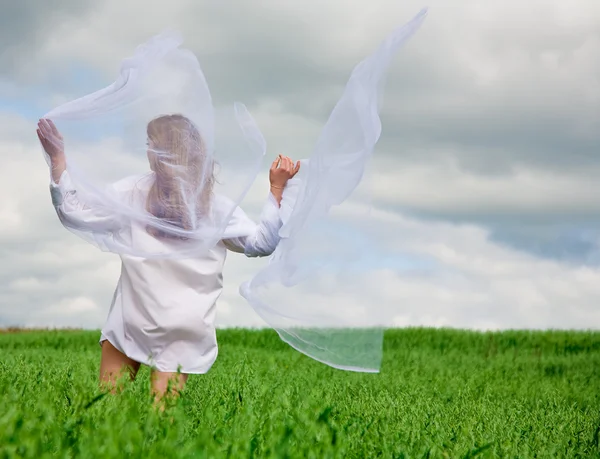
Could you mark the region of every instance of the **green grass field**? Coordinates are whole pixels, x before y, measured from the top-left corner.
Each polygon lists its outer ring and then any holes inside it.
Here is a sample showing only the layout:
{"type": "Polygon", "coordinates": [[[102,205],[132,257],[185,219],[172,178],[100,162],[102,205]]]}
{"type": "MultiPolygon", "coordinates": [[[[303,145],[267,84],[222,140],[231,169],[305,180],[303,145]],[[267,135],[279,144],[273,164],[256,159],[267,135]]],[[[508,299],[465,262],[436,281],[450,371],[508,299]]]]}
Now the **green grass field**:
{"type": "Polygon", "coordinates": [[[163,414],[153,410],[149,393],[149,373],[146,369],[118,396],[102,395],[96,385],[100,351],[96,332],[58,331],[0,334],[0,458],[84,457],[89,458],[136,457],[142,458],[201,457],[415,458],[520,457],[600,457],[600,333],[542,332],[477,333],[447,330],[411,329],[386,332],[384,367],[379,375],[340,372],[308,359],[282,343],[273,331],[224,330],[219,332],[220,356],[208,375],[191,377],[183,397],[163,414]]]}

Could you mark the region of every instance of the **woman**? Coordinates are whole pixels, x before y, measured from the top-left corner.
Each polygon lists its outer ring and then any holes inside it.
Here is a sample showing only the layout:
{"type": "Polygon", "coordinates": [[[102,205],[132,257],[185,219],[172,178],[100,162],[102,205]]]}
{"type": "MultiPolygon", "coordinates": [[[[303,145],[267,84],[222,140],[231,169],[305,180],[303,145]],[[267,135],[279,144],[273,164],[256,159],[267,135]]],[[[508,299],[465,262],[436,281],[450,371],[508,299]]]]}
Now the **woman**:
{"type": "MultiPolygon", "coordinates": [[[[258,225],[254,224],[238,206],[226,223],[237,236],[223,239],[201,256],[190,258],[150,258],[121,254],[122,265],[121,274],[101,337],[102,355],[100,369],[100,382],[114,390],[116,381],[127,371],[134,379],[142,363],[152,367],[152,391],[159,400],[170,386],[175,392],[183,388],[189,374],[202,374],[208,371],[218,356],[214,323],[215,305],[222,291],[222,271],[227,249],[253,257],[269,256],[279,243],[278,232],[282,224],[279,209],[286,184],[299,171],[300,163],[294,164],[290,158],[279,155],[270,168],[270,191],[258,225]]],[[[156,218],[157,225],[127,225],[130,244],[149,249],[181,248],[182,244],[191,244],[185,236],[178,237],[176,231],[161,230],[161,222],[186,234],[201,226],[203,221],[228,210],[231,203],[213,193],[213,166],[206,154],[200,134],[191,121],[182,115],[169,115],[155,118],[147,125],[148,155],[151,172],[140,177],[130,177],[113,185],[114,193],[131,200],[156,218]]],[[[115,215],[89,206],[79,200],[69,175],[61,135],[52,121],[43,118],[38,124],[37,135],[50,160],[52,181],[50,187],[54,206],[63,225],[77,229],[101,227],[117,234],[126,226],[115,215]]]]}

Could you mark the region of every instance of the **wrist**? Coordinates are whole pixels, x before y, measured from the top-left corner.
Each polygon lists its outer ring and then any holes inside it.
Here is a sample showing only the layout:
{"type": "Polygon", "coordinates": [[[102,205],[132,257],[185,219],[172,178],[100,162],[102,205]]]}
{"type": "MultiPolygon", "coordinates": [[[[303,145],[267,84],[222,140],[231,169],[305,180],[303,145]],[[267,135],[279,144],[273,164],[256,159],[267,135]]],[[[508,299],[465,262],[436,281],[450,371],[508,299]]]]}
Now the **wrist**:
{"type": "Polygon", "coordinates": [[[273,197],[277,203],[278,206],[280,206],[282,198],[283,198],[283,190],[284,186],[279,187],[279,186],[271,184],[270,189],[270,193],[273,197]]]}

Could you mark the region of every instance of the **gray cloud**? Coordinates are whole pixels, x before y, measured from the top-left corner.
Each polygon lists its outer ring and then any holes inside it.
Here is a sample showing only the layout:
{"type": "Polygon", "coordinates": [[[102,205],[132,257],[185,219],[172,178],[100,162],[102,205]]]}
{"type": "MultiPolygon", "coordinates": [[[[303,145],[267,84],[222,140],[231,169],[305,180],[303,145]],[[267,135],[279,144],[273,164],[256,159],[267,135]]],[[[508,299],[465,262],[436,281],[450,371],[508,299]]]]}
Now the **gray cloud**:
{"type": "MultiPolygon", "coordinates": [[[[436,1],[422,30],[398,56],[388,79],[383,117],[386,129],[379,148],[380,154],[394,154],[410,160],[434,160],[441,149],[431,146],[452,147],[462,166],[486,174],[507,173],[515,162],[558,169],[595,163],[600,137],[596,128],[600,119],[600,64],[595,58],[600,50],[598,7],[592,2],[580,0],[579,10],[586,10],[587,19],[561,20],[559,6],[526,7],[511,1],[502,9],[489,6],[490,12],[482,15],[463,5],[446,6],[436,1]],[[429,146],[419,150],[419,157],[411,159],[409,145],[429,146]],[[460,30],[450,24],[461,24],[460,30]]],[[[283,7],[270,2],[239,2],[232,6],[211,2],[145,3],[147,9],[156,5],[159,11],[134,28],[135,18],[143,12],[142,4],[134,1],[128,9],[119,2],[107,1],[90,10],[82,6],[57,29],[61,35],[87,33],[91,37],[79,45],[53,35],[52,59],[61,61],[60,45],[68,56],[76,55],[90,63],[100,63],[107,75],[113,75],[119,60],[146,37],[173,23],[186,34],[186,43],[199,57],[217,101],[243,100],[254,110],[264,101],[276,101],[285,111],[324,123],[354,64],[381,40],[392,28],[410,17],[421,6],[416,1],[403,6],[401,12],[384,0],[378,3],[377,17],[366,8],[344,8],[334,1],[328,8],[312,9],[316,4],[283,7]],[[363,40],[351,39],[355,22],[363,28],[363,40]],[[108,33],[112,27],[120,28],[115,38],[108,33]],[[364,15],[362,23],[355,19],[364,15]]]]}
{"type": "Polygon", "coordinates": [[[1,0],[0,7],[2,14],[0,18],[0,75],[19,75],[26,78],[28,74],[21,72],[25,68],[30,68],[28,64],[34,54],[34,50],[42,46],[45,41],[53,39],[58,24],[71,17],[83,17],[93,11],[95,2],[70,0],[50,0],[43,2],[32,0],[21,0],[17,1],[1,0]]]}
{"type": "MultiPolygon", "coordinates": [[[[471,264],[479,263],[477,250],[460,246],[472,234],[461,225],[468,222],[489,230],[481,249],[486,268],[472,276],[473,283],[493,284],[496,278],[491,267],[519,254],[525,258],[511,265],[511,274],[498,283],[523,280],[523,298],[535,291],[548,302],[546,313],[567,300],[581,305],[581,315],[568,324],[590,323],[589,305],[598,300],[592,281],[581,279],[578,264],[596,265],[600,204],[596,204],[600,116],[600,4],[593,0],[536,4],[513,0],[496,4],[430,2],[430,14],[423,27],[396,59],[387,81],[382,121],[385,129],[375,155],[373,187],[376,206],[409,216],[407,235],[416,241],[421,231],[451,250],[467,252],[471,264]],[[565,277],[581,290],[578,298],[557,293],[545,281],[565,277]]],[[[422,6],[420,2],[392,2],[388,0],[351,4],[345,1],[286,3],[268,0],[235,2],[132,0],[26,2],[4,2],[0,41],[2,45],[0,93],[18,94],[25,103],[46,107],[111,82],[121,59],[131,53],[136,45],[169,25],[181,30],[203,66],[215,99],[222,103],[241,100],[249,105],[269,143],[270,156],[283,151],[298,157],[307,157],[353,66],[393,28],[413,16],[422,6]],[[71,62],[86,67],[90,77],[73,82],[71,62]],[[32,87],[38,91],[34,101],[25,99],[32,87]]],[[[48,197],[46,168],[34,139],[31,122],[7,111],[0,123],[0,147],[6,167],[0,178],[15,193],[0,199],[3,227],[0,231],[0,283],[5,287],[0,308],[0,325],[27,322],[42,324],[51,320],[100,326],[118,274],[118,258],[98,252],[66,231],[57,222],[48,197]]],[[[393,296],[398,279],[391,278],[383,289],[398,301],[409,301],[418,306],[399,315],[398,322],[475,324],[469,317],[478,307],[458,308],[461,293],[437,292],[454,299],[447,304],[426,293],[428,286],[401,283],[403,295],[393,296]]],[[[232,256],[227,265],[222,324],[243,317],[244,323],[260,323],[238,296],[237,283],[256,269],[255,261],[232,256]]],[[[534,315],[496,306],[515,298],[487,292],[488,313],[477,320],[503,325],[536,324],[534,315]]],[[[248,207],[255,216],[264,195],[263,176],[249,198],[248,207]]],[[[557,312],[547,322],[558,325],[566,318],[557,312]]]]}

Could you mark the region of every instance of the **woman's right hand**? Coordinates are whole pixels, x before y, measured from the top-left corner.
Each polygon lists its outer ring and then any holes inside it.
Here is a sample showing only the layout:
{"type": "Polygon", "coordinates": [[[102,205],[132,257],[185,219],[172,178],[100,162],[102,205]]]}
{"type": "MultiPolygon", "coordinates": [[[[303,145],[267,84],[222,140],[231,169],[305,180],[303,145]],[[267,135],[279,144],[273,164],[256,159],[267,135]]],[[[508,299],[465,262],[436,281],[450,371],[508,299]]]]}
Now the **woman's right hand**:
{"type": "Polygon", "coordinates": [[[49,156],[51,160],[60,159],[64,154],[64,144],[62,136],[52,121],[48,119],[40,119],[38,123],[37,135],[45,151],[49,156]]]}
{"type": "Polygon", "coordinates": [[[52,179],[57,184],[66,168],[66,162],[64,152],[64,142],[62,136],[52,121],[48,119],[40,119],[38,123],[37,135],[43,148],[50,158],[52,174],[52,179]]]}

